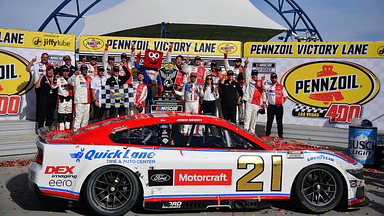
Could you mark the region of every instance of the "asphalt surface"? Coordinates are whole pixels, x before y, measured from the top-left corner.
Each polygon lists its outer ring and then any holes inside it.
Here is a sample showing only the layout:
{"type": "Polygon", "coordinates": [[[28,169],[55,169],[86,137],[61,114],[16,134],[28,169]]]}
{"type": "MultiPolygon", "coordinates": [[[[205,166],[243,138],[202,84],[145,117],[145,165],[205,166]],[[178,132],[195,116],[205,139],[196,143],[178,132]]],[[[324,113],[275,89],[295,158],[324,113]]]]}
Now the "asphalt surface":
{"type": "MultiPolygon", "coordinates": [[[[34,154],[0,157],[0,193],[0,216],[17,215],[43,216],[48,215],[52,216],[61,215],[95,215],[82,203],[74,202],[74,203],[58,200],[41,200],[33,193],[28,189],[28,168],[25,166],[4,167],[4,164],[10,164],[14,165],[26,163],[33,158],[34,154]]],[[[323,215],[384,215],[384,172],[368,167],[365,171],[367,206],[355,210],[335,209],[323,215]]],[[[261,215],[310,215],[297,208],[289,202],[282,202],[263,209],[256,209],[244,211],[237,210],[235,211],[228,209],[209,209],[206,211],[180,212],[154,212],[142,210],[132,210],[125,215],[136,215],[140,216],[153,215],[189,215],[195,215],[211,216],[221,215],[236,216],[244,215],[248,216],[261,215]]],[[[345,149],[338,149],[345,153],[345,149]]]]}

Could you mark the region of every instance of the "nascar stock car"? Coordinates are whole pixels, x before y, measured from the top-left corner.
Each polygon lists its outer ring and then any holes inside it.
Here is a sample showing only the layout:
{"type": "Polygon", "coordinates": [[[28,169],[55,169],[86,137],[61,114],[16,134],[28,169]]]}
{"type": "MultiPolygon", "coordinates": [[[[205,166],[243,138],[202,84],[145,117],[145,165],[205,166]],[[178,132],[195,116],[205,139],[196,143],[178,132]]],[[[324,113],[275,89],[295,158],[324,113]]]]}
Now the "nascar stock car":
{"type": "Polygon", "coordinates": [[[365,201],[364,191],[363,166],[352,158],[324,147],[314,146],[272,137],[258,137],[224,120],[215,117],[182,113],[154,113],[129,116],[125,116],[103,121],[83,128],[75,132],[67,131],[41,130],[37,143],[38,152],[29,167],[29,187],[38,194],[72,200],[82,200],[98,215],[123,215],[137,205],[151,210],[203,210],[211,207],[218,208],[223,207],[235,209],[242,208],[258,208],[274,201],[290,200],[306,211],[313,213],[323,213],[333,209],[339,204],[348,207],[358,206],[365,201]]]}

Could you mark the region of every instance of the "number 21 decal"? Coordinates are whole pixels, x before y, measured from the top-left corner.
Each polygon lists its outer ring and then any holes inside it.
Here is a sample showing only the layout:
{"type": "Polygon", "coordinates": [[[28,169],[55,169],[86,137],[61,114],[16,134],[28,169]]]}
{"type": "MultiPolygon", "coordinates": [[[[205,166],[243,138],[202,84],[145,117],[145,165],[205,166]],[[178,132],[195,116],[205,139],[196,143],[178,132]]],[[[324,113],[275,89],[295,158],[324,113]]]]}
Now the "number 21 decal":
{"type": "MultiPolygon", "coordinates": [[[[239,179],[238,180],[236,186],[236,191],[263,191],[263,181],[258,181],[250,182],[254,179],[260,175],[264,170],[264,161],[262,157],[258,156],[239,156],[237,164],[237,169],[247,169],[247,165],[254,165],[253,169],[252,169],[239,179]]],[[[281,191],[282,171],[282,156],[278,155],[274,155],[276,156],[272,156],[272,161],[271,184],[271,191],[281,191]]]]}

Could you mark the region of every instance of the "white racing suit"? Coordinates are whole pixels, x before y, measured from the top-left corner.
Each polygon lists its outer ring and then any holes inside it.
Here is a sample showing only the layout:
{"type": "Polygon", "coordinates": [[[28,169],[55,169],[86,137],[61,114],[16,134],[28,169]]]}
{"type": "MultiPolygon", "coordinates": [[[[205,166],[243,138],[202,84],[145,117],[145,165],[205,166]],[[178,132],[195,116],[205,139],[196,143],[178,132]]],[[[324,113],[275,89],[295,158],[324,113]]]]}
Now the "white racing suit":
{"type": "MultiPolygon", "coordinates": [[[[175,93],[180,96],[184,96],[185,102],[185,112],[199,113],[199,96],[203,96],[204,92],[202,90],[201,91],[202,87],[199,83],[195,83],[187,82],[183,87],[181,91],[179,91],[175,90],[175,93]]],[[[188,130],[188,125],[184,125],[182,129],[182,133],[185,133],[190,130],[188,130]]]]}
{"type": "Polygon", "coordinates": [[[55,81],[51,87],[53,89],[58,89],[59,104],[58,107],[58,116],[59,130],[64,130],[64,129],[68,130],[71,129],[72,117],[73,119],[72,113],[73,109],[72,108],[73,88],[63,76],[61,76],[56,80],[56,84],[55,81]]]}
{"type": "Polygon", "coordinates": [[[68,78],[68,83],[73,86],[74,90],[74,94],[75,112],[74,130],[78,130],[79,128],[84,127],[88,125],[90,108],[91,99],[90,90],[90,85],[92,78],[89,76],[85,77],[81,74],[77,75],[73,75],[69,80],[68,78]]]}
{"type": "Polygon", "coordinates": [[[246,101],[245,116],[244,125],[244,129],[248,130],[253,133],[255,132],[255,128],[258,116],[258,112],[263,101],[266,101],[266,96],[264,90],[263,88],[262,90],[262,81],[260,80],[255,81],[250,78],[249,76],[247,68],[245,68],[244,72],[244,76],[246,88],[246,92],[244,94],[244,101],[246,101]]]}

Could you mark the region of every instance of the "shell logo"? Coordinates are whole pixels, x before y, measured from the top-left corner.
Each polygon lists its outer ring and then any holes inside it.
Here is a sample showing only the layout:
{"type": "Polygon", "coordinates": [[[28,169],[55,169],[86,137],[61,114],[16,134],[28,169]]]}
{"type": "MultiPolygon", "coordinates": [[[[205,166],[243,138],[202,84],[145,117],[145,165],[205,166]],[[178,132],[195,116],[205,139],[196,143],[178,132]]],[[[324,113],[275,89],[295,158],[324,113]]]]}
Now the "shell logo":
{"type": "Polygon", "coordinates": [[[32,78],[32,74],[26,71],[25,69],[28,64],[28,61],[22,57],[14,53],[4,50],[0,50],[0,95],[21,95],[25,93],[33,87],[32,78]]]}
{"type": "Polygon", "coordinates": [[[217,50],[222,53],[226,53],[231,54],[236,52],[237,50],[237,46],[235,44],[231,43],[222,43],[218,45],[218,49],[217,50]]]}
{"type": "Polygon", "coordinates": [[[88,38],[83,41],[84,46],[89,49],[96,50],[101,49],[103,48],[105,43],[104,42],[103,40],[96,38],[88,38]]]}
{"type": "Polygon", "coordinates": [[[314,107],[327,108],[333,103],[344,104],[357,104],[362,105],[373,99],[378,94],[380,87],[379,79],[370,71],[368,69],[354,63],[347,62],[327,61],[319,61],[317,62],[311,62],[296,66],[287,71],[281,78],[281,83],[285,86],[291,100],[292,100],[298,103],[314,107]]]}

